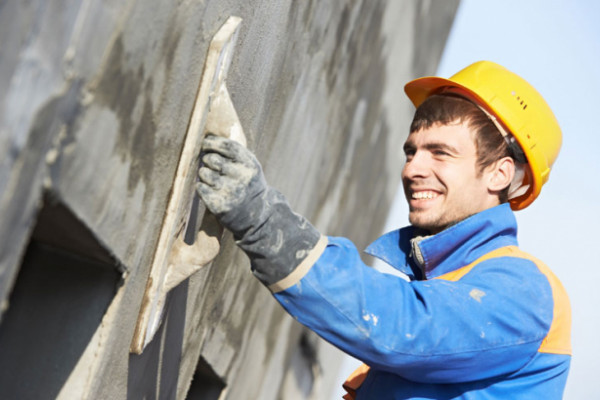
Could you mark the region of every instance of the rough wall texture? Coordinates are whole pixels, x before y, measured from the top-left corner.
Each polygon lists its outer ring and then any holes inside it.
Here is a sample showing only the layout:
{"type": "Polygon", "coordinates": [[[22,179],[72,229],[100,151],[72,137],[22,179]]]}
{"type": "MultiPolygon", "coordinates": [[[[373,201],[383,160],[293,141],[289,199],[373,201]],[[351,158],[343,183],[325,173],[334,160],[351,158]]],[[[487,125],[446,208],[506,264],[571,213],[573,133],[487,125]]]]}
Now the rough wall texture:
{"type": "Polygon", "coordinates": [[[457,6],[457,1],[381,0],[306,1],[233,0],[127,1],[105,0],[34,0],[26,2],[8,0],[0,3],[0,254],[0,292],[3,314],[0,329],[0,385],[5,396],[16,398],[107,398],[186,398],[252,399],[326,398],[336,375],[337,353],[287,316],[249,272],[248,261],[225,232],[217,260],[171,291],[160,331],[141,356],[128,353],[149,270],[197,89],[209,41],[229,15],[244,18],[227,85],[250,144],[263,164],[269,182],[286,194],[295,210],[307,216],[324,233],[349,237],[361,248],[378,235],[400,176],[402,147],[412,110],[401,89],[406,80],[434,72],[457,6]]]}

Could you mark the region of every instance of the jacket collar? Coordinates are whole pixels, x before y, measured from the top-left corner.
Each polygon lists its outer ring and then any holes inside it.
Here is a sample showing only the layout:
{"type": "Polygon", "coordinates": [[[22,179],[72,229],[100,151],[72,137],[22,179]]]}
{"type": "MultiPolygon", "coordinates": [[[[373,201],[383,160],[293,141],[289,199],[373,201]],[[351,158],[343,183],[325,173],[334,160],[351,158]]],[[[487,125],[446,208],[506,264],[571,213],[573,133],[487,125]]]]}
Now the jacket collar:
{"type": "Polygon", "coordinates": [[[510,245],[517,245],[517,226],[515,216],[507,203],[485,210],[458,223],[435,235],[427,237],[416,244],[419,248],[424,262],[419,266],[413,259],[411,255],[411,240],[415,235],[415,228],[410,226],[387,233],[367,247],[366,253],[382,260],[411,278],[419,280],[434,278],[465,266],[487,253],[498,248],[510,245]]]}

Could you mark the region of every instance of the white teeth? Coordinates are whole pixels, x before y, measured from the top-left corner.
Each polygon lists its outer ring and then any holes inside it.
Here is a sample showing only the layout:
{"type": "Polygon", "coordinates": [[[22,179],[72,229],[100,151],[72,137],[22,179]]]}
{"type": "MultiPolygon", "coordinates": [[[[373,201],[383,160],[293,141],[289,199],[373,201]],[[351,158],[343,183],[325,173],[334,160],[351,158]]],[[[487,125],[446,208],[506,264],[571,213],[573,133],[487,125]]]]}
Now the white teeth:
{"type": "Polygon", "coordinates": [[[415,199],[431,199],[437,197],[437,193],[430,191],[420,191],[418,192],[413,192],[412,194],[412,198],[415,199]]]}

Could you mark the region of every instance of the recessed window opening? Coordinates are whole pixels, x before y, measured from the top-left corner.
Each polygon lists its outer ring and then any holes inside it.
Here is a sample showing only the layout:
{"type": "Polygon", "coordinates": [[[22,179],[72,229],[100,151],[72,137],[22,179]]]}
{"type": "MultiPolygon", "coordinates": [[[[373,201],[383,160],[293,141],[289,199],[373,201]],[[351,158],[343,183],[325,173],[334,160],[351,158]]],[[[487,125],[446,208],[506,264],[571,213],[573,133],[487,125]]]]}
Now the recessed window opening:
{"type": "Polygon", "coordinates": [[[117,290],[121,275],[118,264],[92,233],[65,205],[46,196],[9,298],[8,308],[4,314],[0,326],[0,386],[2,390],[2,398],[55,398],[69,377],[93,336],[117,290]]]}
{"type": "Polygon", "coordinates": [[[192,380],[191,385],[186,398],[188,400],[218,400],[226,386],[226,384],[215,372],[210,365],[204,358],[200,357],[200,359],[192,380]]]}

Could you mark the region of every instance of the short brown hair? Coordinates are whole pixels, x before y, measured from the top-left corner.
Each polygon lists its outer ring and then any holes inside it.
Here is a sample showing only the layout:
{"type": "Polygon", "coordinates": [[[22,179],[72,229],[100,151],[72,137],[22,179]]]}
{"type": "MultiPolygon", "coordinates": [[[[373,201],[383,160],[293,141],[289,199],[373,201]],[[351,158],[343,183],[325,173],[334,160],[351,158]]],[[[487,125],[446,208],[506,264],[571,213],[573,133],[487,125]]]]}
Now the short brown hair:
{"type": "MultiPolygon", "coordinates": [[[[460,96],[451,94],[429,96],[416,110],[410,129],[410,133],[429,128],[435,124],[447,125],[451,123],[465,123],[475,131],[475,143],[477,154],[477,163],[480,174],[491,164],[502,158],[511,156],[508,146],[501,133],[488,116],[476,105],[470,101],[460,96]]],[[[508,202],[508,186],[500,194],[500,202],[508,202]]]]}

